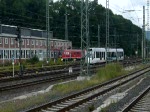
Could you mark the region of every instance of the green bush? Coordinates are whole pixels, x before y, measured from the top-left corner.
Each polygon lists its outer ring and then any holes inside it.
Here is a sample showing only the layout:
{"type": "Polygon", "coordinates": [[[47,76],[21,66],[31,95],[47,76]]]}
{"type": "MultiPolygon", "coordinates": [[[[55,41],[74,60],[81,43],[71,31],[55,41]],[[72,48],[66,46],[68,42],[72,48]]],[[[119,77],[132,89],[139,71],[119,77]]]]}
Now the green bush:
{"type": "Polygon", "coordinates": [[[94,105],[91,105],[89,108],[89,112],[95,111],[93,110],[95,109],[94,105]]]}
{"type": "Polygon", "coordinates": [[[57,63],[58,65],[62,65],[63,63],[64,62],[60,59],[62,58],[58,58],[57,63]]]}
{"type": "Polygon", "coordinates": [[[34,64],[39,62],[39,59],[36,55],[30,59],[27,60],[28,63],[34,64]]]}
{"type": "Polygon", "coordinates": [[[40,61],[36,63],[35,66],[38,67],[42,67],[43,63],[43,61],[40,61]]]}
{"type": "Polygon", "coordinates": [[[112,64],[108,64],[104,67],[99,69],[95,78],[96,79],[103,81],[102,82],[116,77],[121,75],[124,74],[124,70],[121,68],[123,68],[120,64],[116,63],[110,63],[112,64]]]}

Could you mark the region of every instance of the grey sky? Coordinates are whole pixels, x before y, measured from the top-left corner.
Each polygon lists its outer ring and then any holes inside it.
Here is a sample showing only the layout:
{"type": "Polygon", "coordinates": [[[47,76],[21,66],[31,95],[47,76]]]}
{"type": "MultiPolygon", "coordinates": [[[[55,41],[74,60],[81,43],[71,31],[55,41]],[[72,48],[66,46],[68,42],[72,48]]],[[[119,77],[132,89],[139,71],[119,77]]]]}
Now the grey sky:
{"type": "MultiPolygon", "coordinates": [[[[147,2],[147,0],[109,0],[109,8],[116,14],[122,15],[124,17],[131,20],[133,23],[141,27],[142,27],[142,23],[143,19],[142,20],[143,14],[143,5],[145,6],[147,2]],[[130,12],[125,10],[134,10],[136,11],[132,11],[130,12]]],[[[106,6],[106,0],[99,0],[99,4],[103,4],[101,5],[106,6]]],[[[146,15],[146,21],[147,19],[147,13],[146,15]]]]}

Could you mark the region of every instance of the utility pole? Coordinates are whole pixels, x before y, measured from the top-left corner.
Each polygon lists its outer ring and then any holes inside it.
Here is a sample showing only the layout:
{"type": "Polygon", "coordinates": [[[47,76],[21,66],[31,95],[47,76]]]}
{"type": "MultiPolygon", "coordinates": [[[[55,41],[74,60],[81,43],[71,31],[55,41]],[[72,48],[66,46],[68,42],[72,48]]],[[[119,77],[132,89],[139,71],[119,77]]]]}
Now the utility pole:
{"type": "Polygon", "coordinates": [[[49,62],[50,54],[50,41],[49,43],[50,39],[50,35],[48,34],[50,34],[50,30],[49,17],[49,0],[46,0],[46,27],[47,41],[47,47],[46,58],[47,64],[49,62]]]}
{"type": "Polygon", "coordinates": [[[107,54],[108,55],[107,53],[109,49],[109,0],[106,0],[106,45],[105,43],[106,51],[106,64],[108,63],[107,56],[108,58],[107,54]]]}
{"type": "Polygon", "coordinates": [[[150,32],[149,23],[149,18],[150,20],[149,15],[149,0],[147,0],[147,36],[146,49],[146,58],[149,59],[149,40],[148,42],[149,36],[149,30],[150,32]]]}
{"type": "Polygon", "coordinates": [[[100,47],[100,25],[98,25],[98,47],[100,47]]]}
{"type": "Polygon", "coordinates": [[[16,32],[17,30],[17,37],[14,39],[19,42],[19,64],[20,68],[19,72],[19,76],[22,76],[23,74],[23,69],[21,61],[22,54],[21,49],[22,44],[21,33],[21,29],[18,25],[16,32]]]}
{"type": "Polygon", "coordinates": [[[138,38],[139,36],[137,32],[137,54],[136,54],[138,58],[138,38]]]}
{"type": "Polygon", "coordinates": [[[149,31],[149,0],[147,0],[147,31],[149,31]]]}
{"type": "Polygon", "coordinates": [[[117,48],[117,40],[116,31],[116,27],[114,30],[114,35],[115,43],[116,55],[116,63],[118,59],[117,48]]]}
{"type": "Polygon", "coordinates": [[[84,53],[85,55],[85,61],[84,59],[81,59],[81,65],[80,63],[81,67],[80,72],[81,75],[86,74],[84,75],[89,75],[89,63],[90,63],[88,59],[89,59],[90,55],[89,50],[89,12],[88,14],[89,6],[89,0],[81,0],[81,44],[82,56],[84,53]],[[85,54],[85,50],[86,50],[86,54],[85,54]],[[86,69],[86,70],[83,69],[87,68],[86,69]],[[87,63],[84,62],[86,61],[87,63]]]}
{"type": "Polygon", "coordinates": [[[0,20],[0,35],[2,32],[2,25],[0,20]]]}
{"type": "MultiPolygon", "coordinates": [[[[66,7],[65,20],[65,39],[67,42],[68,38],[68,19],[67,14],[68,16],[67,12],[67,8],[66,7]]],[[[66,66],[66,61],[67,61],[65,58],[65,64],[66,66]]],[[[67,47],[67,49],[68,49],[68,48],[67,47]]]]}
{"type": "Polygon", "coordinates": [[[145,48],[145,6],[143,6],[143,28],[142,41],[142,58],[144,62],[145,60],[145,53],[146,55],[145,48]]]}
{"type": "Polygon", "coordinates": [[[66,8],[65,20],[65,40],[68,40],[68,19],[67,14],[67,10],[66,8]]]}

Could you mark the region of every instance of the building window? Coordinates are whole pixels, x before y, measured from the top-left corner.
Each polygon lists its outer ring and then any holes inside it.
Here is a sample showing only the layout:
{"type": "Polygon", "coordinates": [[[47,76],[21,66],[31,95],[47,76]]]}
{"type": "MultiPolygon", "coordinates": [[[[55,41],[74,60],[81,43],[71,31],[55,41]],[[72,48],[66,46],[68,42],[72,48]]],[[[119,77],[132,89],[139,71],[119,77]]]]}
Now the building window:
{"type": "Polygon", "coordinates": [[[27,39],[27,45],[29,45],[29,39],[27,39]]]}
{"type": "Polygon", "coordinates": [[[45,47],[46,45],[46,40],[45,42],[45,47]]]}
{"type": "Polygon", "coordinates": [[[3,50],[0,50],[0,59],[3,59],[3,50]]]}
{"type": "Polygon", "coordinates": [[[42,40],[40,40],[40,46],[42,46],[42,40]]]}
{"type": "Polygon", "coordinates": [[[22,39],[22,45],[24,45],[24,39],[22,39]]]}
{"type": "Polygon", "coordinates": [[[34,45],[34,40],[32,40],[32,45],[34,45]]]}
{"type": "Polygon", "coordinates": [[[8,44],[8,38],[5,38],[5,44],[8,44]]]}
{"type": "Polygon", "coordinates": [[[38,45],[38,40],[36,40],[36,45],[38,45]]]}
{"type": "Polygon", "coordinates": [[[45,45],[45,41],[43,39],[42,44],[45,45]]]}
{"type": "Polygon", "coordinates": [[[2,38],[0,38],[0,44],[2,44],[2,38]]]}
{"type": "Polygon", "coordinates": [[[51,42],[52,47],[53,46],[53,42],[51,42]]]}
{"type": "Polygon", "coordinates": [[[11,45],[15,44],[14,43],[14,39],[12,37],[11,39],[11,45]]]}
{"type": "Polygon", "coordinates": [[[9,51],[8,50],[4,50],[4,55],[6,59],[10,57],[8,57],[9,55],[9,51]]]}

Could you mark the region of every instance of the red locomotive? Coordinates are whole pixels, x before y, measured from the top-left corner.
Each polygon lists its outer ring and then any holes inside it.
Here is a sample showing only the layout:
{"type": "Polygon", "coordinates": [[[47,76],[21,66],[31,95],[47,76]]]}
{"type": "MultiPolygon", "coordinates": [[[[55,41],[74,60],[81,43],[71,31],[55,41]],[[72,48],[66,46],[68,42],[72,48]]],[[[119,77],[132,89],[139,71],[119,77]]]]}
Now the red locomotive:
{"type": "Polygon", "coordinates": [[[80,60],[83,56],[82,50],[76,49],[66,49],[68,50],[63,50],[62,55],[62,60],[66,60],[64,59],[71,60],[80,60]]]}

